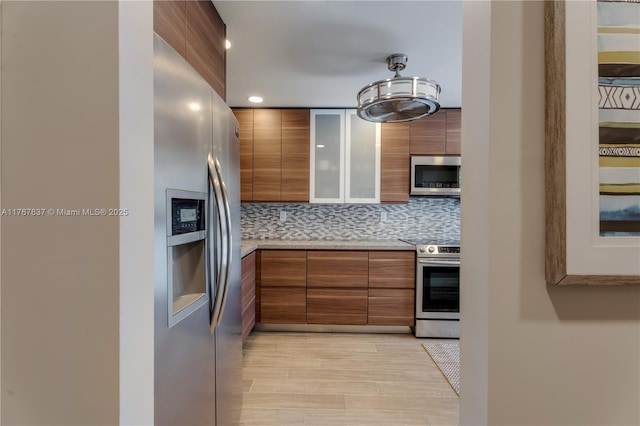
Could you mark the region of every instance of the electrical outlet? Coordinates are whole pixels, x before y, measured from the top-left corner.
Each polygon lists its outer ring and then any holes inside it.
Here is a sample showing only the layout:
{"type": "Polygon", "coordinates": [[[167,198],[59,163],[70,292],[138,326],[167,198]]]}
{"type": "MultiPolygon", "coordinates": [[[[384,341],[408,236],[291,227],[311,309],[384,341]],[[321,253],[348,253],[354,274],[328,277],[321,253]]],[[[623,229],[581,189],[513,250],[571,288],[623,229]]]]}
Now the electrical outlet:
{"type": "Polygon", "coordinates": [[[283,210],[281,210],[279,214],[280,217],[279,218],[281,222],[282,222],[286,221],[287,217],[287,212],[283,210]]]}
{"type": "Polygon", "coordinates": [[[386,222],[388,219],[387,212],[381,212],[380,219],[381,222],[386,222]]]}

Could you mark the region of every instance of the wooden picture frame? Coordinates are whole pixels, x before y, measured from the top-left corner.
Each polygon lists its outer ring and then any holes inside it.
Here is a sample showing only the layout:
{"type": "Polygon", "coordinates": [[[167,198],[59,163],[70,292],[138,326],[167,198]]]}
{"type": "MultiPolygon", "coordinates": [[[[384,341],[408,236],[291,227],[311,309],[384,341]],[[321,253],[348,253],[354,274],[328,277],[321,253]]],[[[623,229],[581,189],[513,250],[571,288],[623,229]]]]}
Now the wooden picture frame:
{"type": "Polygon", "coordinates": [[[546,101],[545,118],[545,224],[545,275],[547,284],[552,285],[640,285],[640,275],[613,275],[567,274],[567,223],[566,142],[566,63],[565,40],[565,0],[546,0],[545,5],[545,94],[546,101]]]}

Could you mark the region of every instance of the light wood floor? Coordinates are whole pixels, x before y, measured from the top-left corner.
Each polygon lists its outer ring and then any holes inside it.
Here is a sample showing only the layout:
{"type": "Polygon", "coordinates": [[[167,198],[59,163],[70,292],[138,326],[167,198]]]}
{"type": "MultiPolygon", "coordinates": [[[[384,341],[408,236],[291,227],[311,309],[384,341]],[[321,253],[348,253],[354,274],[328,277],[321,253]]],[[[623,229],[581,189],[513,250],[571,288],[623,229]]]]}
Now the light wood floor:
{"type": "Polygon", "coordinates": [[[254,331],[244,345],[243,393],[243,408],[241,414],[241,425],[277,426],[284,425],[339,425],[343,426],[372,425],[402,426],[407,425],[458,425],[459,398],[422,346],[423,340],[407,334],[290,333],[254,331]]]}

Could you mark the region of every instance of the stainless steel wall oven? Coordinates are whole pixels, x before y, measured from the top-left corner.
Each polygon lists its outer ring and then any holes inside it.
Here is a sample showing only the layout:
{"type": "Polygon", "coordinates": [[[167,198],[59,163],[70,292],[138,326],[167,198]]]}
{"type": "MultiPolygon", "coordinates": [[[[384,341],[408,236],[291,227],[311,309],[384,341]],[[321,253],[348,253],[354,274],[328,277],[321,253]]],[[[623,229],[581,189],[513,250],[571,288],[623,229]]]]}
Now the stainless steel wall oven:
{"type": "Polygon", "coordinates": [[[460,247],[451,245],[417,245],[416,300],[416,322],[415,333],[416,337],[453,338],[459,338],[460,298],[460,247]]]}

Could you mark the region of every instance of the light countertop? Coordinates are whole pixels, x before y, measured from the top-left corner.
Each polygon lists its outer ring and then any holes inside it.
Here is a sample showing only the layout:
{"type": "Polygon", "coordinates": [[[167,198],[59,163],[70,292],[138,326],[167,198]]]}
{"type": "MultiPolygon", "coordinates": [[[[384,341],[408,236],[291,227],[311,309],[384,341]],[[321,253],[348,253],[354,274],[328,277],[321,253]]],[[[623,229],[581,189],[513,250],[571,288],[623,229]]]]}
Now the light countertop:
{"type": "Polygon", "coordinates": [[[402,250],[411,251],[415,250],[415,246],[399,240],[242,240],[241,245],[242,257],[258,249],[288,249],[311,250],[402,250]]]}

